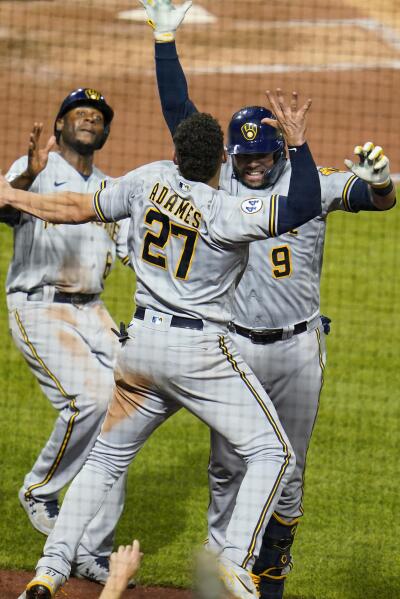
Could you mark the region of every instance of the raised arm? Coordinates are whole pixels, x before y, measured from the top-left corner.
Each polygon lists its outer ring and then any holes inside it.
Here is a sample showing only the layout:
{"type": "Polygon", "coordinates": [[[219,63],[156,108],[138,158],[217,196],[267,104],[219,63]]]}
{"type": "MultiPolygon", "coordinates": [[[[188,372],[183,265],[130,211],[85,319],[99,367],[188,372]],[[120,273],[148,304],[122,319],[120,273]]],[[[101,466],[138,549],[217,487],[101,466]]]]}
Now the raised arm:
{"type": "Polygon", "coordinates": [[[16,189],[28,190],[40,172],[46,167],[48,160],[48,155],[56,141],[54,134],[49,138],[44,148],[40,148],[39,145],[40,138],[44,124],[35,122],[32,130],[30,136],[27,155],[28,159],[27,163],[27,167],[24,172],[14,178],[11,182],[11,186],[16,189]]]}
{"type": "Polygon", "coordinates": [[[280,129],[285,139],[289,154],[292,170],[289,188],[287,197],[279,196],[279,202],[277,208],[276,235],[282,234],[293,229],[318,216],[321,212],[321,190],[318,172],[306,140],[306,134],[307,124],[306,117],[311,104],[311,99],[307,100],[302,106],[298,108],[298,92],[292,92],[290,103],[286,102],[282,91],[278,88],[275,95],[267,89],[266,95],[276,119],[262,119],[265,123],[280,129]]]}
{"type": "Polygon", "coordinates": [[[148,18],[148,22],[152,27],[155,40],[155,53],[156,75],[162,111],[168,127],[172,136],[181,121],[198,110],[189,97],[187,83],[177,52],[175,42],[175,34],[191,4],[190,1],[176,7],[168,0],[140,0],[146,11],[148,18]]]}
{"type": "Polygon", "coordinates": [[[7,182],[3,176],[0,176],[0,209],[13,209],[25,212],[48,222],[59,224],[75,224],[98,220],[98,219],[93,207],[93,194],[82,194],[70,192],[46,194],[39,194],[21,190],[15,189],[7,182]]]}

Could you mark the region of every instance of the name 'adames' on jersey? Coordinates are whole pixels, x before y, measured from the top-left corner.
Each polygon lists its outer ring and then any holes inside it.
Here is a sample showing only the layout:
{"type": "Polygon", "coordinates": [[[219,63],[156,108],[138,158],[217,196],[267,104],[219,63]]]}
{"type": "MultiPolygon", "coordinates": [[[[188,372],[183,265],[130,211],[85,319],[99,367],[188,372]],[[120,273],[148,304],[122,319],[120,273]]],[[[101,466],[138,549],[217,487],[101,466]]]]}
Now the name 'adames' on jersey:
{"type": "Polygon", "coordinates": [[[177,315],[182,314],[221,323],[227,323],[232,317],[232,304],[235,287],[247,262],[249,241],[267,238],[276,226],[277,215],[269,209],[273,202],[269,196],[262,199],[252,199],[250,192],[247,199],[231,197],[225,192],[215,190],[204,184],[191,182],[181,177],[175,164],[170,161],[162,161],[141,167],[112,182],[104,181],[94,197],[94,207],[100,220],[108,222],[131,217],[128,238],[128,249],[130,260],[136,273],[137,283],[135,300],[137,305],[177,315]]]}

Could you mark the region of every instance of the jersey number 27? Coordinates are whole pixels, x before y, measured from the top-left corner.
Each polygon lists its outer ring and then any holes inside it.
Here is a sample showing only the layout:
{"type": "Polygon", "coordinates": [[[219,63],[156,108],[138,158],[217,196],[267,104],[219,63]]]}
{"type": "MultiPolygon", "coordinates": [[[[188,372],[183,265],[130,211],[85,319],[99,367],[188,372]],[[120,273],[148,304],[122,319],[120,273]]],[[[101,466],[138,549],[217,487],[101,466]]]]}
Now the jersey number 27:
{"type": "Polygon", "coordinates": [[[144,237],[142,255],[142,259],[147,262],[158,267],[165,269],[167,268],[167,259],[165,255],[157,250],[157,248],[164,249],[168,242],[171,236],[178,237],[183,239],[183,244],[182,251],[174,272],[176,278],[185,280],[188,276],[196,245],[198,233],[193,229],[182,226],[171,222],[168,216],[152,208],[147,211],[145,218],[145,223],[151,226],[159,224],[159,232],[147,231],[144,237]]]}

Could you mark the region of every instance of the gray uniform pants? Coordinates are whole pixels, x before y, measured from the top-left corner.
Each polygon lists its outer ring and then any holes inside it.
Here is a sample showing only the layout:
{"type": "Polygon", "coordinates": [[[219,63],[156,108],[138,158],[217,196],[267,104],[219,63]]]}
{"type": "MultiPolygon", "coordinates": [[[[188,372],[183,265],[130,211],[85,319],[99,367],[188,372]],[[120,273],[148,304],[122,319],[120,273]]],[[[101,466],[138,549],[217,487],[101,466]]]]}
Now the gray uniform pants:
{"type": "MultiPolygon", "coordinates": [[[[8,296],[10,330],[14,340],[44,392],[58,413],[53,430],[32,468],[25,476],[24,487],[36,499],[45,501],[57,499],[61,491],[79,471],[86,459],[97,437],[112,395],[113,383],[113,372],[118,346],[117,339],[110,329],[115,324],[101,301],[95,301],[79,306],[41,301],[27,301],[26,294],[19,293],[8,296]]],[[[89,528],[77,552],[77,561],[83,561],[87,555],[109,555],[112,550],[114,530],[123,508],[125,489],[125,476],[115,487],[103,509],[89,528]]]]}
{"type": "MultiPolygon", "coordinates": [[[[317,327],[288,339],[265,345],[255,344],[249,339],[236,334],[231,335],[243,358],[249,364],[271,399],[296,456],[296,467],[275,508],[276,512],[288,520],[301,516],[306,455],[318,410],[320,393],[323,381],[323,370],[326,361],[324,335],[321,325],[317,327]]],[[[223,545],[226,529],[235,504],[237,493],[246,470],[246,464],[226,439],[215,431],[211,431],[211,450],[209,468],[209,480],[211,500],[208,515],[210,546],[218,548],[223,545]]]]}
{"type": "Polygon", "coordinates": [[[85,528],[97,512],[115,482],[127,468],[152,432],[183,406],[220,434],[225,436],[246,462],[247,467],[227,529],[223,550],[226,556],[245,567],[250,567],[258,553],[264,530],[284,486],[293,472],[295,458],[270,400],[249,367],[244,363],[226,331],[206,324],[204,331],[174,328],[164,313],[159,319],[159,313],[147,310],[144,321],[134,320],[128,330],[131,338],[126,341],[118,359],[115,374],[116,388],[100,434],[87,461],[67,492],[57,523],[44,548],[44,556],[37,565],[51,567],[67,576],[75,550],[85,528]]]}

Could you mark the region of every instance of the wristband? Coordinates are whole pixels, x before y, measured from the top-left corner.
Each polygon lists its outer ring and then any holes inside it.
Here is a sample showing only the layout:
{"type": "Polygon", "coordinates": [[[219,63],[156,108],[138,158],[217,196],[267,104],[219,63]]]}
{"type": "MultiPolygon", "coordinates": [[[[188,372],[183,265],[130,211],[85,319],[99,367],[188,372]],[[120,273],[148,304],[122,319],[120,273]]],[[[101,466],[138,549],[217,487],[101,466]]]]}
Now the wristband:
{"type": "Polygon", "coordinates": [[[390,194],[393,191],[394,187],[393,183],[391,179],[389,179],[389,183],[387,184],[383,187],[376,187],[371,185],[372,190],[374,194],[383,197],[390,194]]]}
{"type": "Polygon", "coordinates": [[[174,41],[175,37],[173,32],[160,32],[154,31],[153,34],[156,42],[159,43],[166,43],[174,41]]]}

